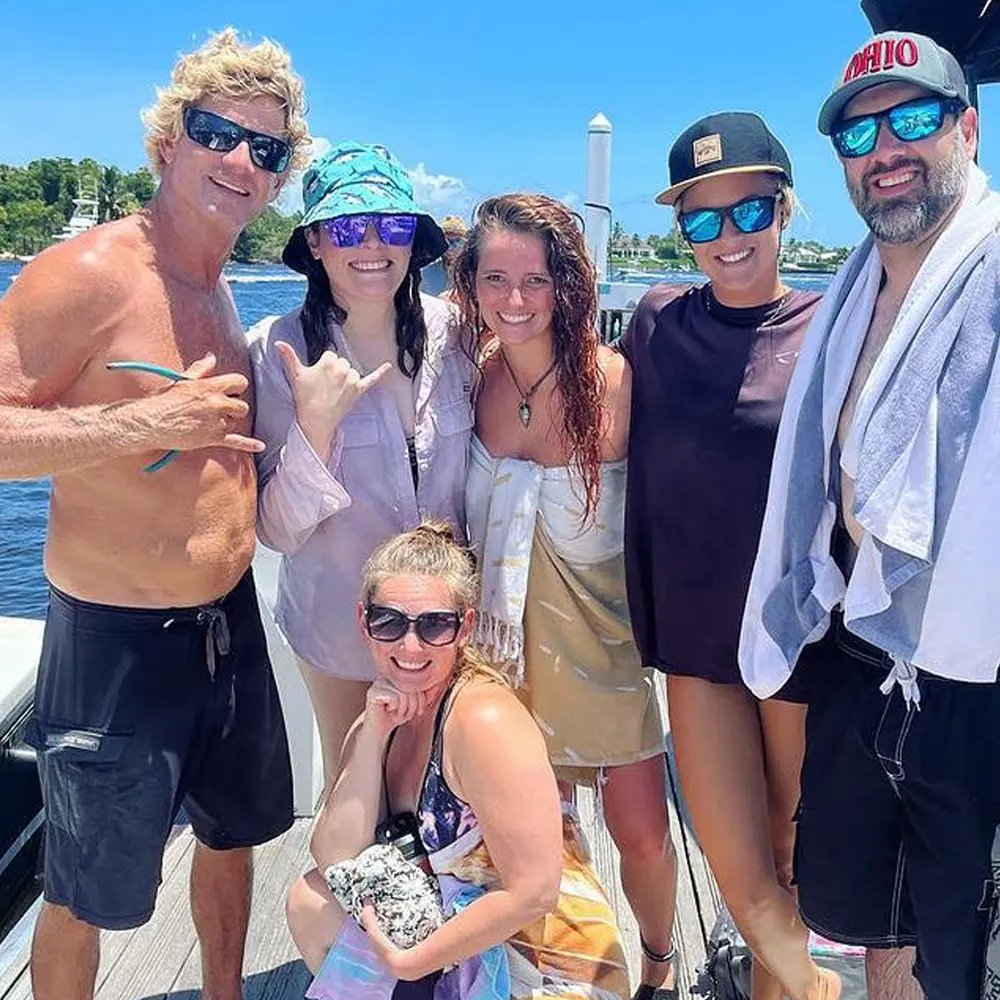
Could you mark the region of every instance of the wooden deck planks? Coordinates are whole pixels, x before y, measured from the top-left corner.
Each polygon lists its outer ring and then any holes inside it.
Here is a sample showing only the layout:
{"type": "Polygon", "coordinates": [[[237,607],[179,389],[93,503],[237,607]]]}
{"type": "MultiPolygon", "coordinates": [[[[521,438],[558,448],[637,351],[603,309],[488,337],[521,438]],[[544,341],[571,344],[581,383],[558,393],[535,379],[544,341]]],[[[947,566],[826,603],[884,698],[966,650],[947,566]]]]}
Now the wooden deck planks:
{"type": "MultiPolygon", "coordinates": [[[[194,840],[187,830],[170,847],[155,915],[147,925],[134,931],[102,933],[102,959],[96,1000],[195,1000],[201,984],[200,961],[188,899],[188,879],[194,840]]],[[[293,879],[308,867],[308,839],[312,821],[303,818],[281,838],[260,849],[257,854],[254,901],[246,954],[246,1000],[299,1000],[310,978],[297,957],[284,920],[284,897],[293,879]]],[[[691,869],[703,866],[697,846],[684,826],[675,802],[670,798],[671,830],[680,863],[675,933],[678,950],[678,975],[682,996],[687,996],[704,956],[703,926],[710,927],[715,914],[714,889],[691,869]]],[[[634,984],[639,970],[638,930],[624,897],[619,877],[617,851],[596,811],[596,796],[587,791],[580,796],[581,819],[591,845],[595,865],[619,916],[634,984]]],[[[3,996],[3,1000],[32,1000],[25,953],[24,970],[3,996]]]]}
{"type": "MultiPolygon", "coordinates": [[[[299,820],[286,835],[261,850],[255,874],[254,907],[251,916],[244,969],[247,979],[245,991],[246,1000],[258,1000],[289,996],[302,997],[310,977],[304,965],[300,962],[288,931],[285,916],[285,897],[292,882],[313,864],[309,855],[309,839],[312,827],[312,819],[299,820]],[[265,864],[264,851],[271,852],[265,864]]],[[[200,983],[200,967],[196,948],[193,961],[184,970],[178,986],[190,987],[200,983]]]]}
{"type": "Polygon", "coordinates": [[[166,865],[154,915],[148,923],[133,931],[102,933],[102,961],[98,975],[96,996],[101,1000],[134,1000],[139,997],[163,995],[170,991],[176,973],[193,942],[194,933],[190,914],[188,879],[194,848],[194,837],[186,827],[171,845],[173,863],[167,872],[166,865]]]}

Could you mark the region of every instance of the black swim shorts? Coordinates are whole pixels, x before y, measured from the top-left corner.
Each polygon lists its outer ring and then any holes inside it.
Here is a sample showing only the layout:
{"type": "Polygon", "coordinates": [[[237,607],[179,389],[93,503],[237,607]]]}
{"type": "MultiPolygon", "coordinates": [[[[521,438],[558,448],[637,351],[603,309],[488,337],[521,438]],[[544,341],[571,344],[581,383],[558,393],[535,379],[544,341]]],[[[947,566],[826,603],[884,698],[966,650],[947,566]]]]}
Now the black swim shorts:
{"type": "Polygon", "coordinates": [[[287,830],[292,822],[291,772],[283,716],[269,659],[252,575],[249,570],[229,595],[204,607],[158,610],[122,608],[91,603],[51,590],[28,742],[36,748],[45,810],[44,887],[46,900],[69,908],[77,917],[101,928],[118,929],[140,926],[152,915],[165,844],[177,811],[183,804],[197,839],[214,850],[260,845],[287,830]]]}
{"type": "Polygon", "coordinates": [[[928,1000],[979,1000],[988,913],[993,895],[991,847],[1000,818],[1000,683],[967,683],[918,672],[919,704],[906,701],[898,685],[885,695],[880,689],[892,664],[887,654],[848,632],[837,614],[827,634],[809,653],[810,692],[795,861],[800,906],[807,925],[832,940],[878,948],[916,945],[915,973],[928,1000]]]}

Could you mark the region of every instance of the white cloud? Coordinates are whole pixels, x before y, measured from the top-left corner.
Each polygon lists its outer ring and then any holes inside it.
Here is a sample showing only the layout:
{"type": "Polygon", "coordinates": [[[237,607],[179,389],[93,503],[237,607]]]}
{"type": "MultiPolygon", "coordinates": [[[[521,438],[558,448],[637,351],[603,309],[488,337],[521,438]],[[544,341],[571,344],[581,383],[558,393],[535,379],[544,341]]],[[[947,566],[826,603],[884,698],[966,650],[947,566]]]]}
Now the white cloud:
{"type": "MultiPolygon", "coordinates": [[[[413,184],[415,201],[424,209],[438,218],[448,214],[467,216],[475,200],[475,196],[470,192],[461,178],[443,174],[432,174],[428,172],[424,163],[420,162],[413,168],[407,168],[407,172],[413,184]]],[[[277,210],[285,214],[303,210],[301,174],[292,178],[274,203],[277,210]]],[[[323,137],[313,137],[310,153],[310,160],[323,155],[332,147],[331,141],[323,137]]]]}
{"type": "Polygon", "coordinates": [[[332,143],[324,137],[313,137],[310,146],[310,152],[309,161],[311,162],[321,156],[326,154],[332,147],[332,143]]]}
{"type": "MultiPolygon", "coordinates": [[[[303,208],[302,189],[302,171],[291,177],[274,203],[274,207],[282,214],[291,214],[296,211],[301,212],[303,208]]],[[[332,146],[331,142],[323,137],[313,137],[310,147],[309,162],[326,153],[332,146]]]]}
{"type": "Polygon", "coordinates": [[[448,214],[467,215],[475,199],[462,179],[444,174],[429,174],[424,163],[420,162],[415,167],[406,170],[414,186],[415,201],[423,208],[437,217],[448,214]]]}
{"type": "Polygon", "coordinates": [[[580,195],[575,192],[566,192],[559,200],[572,210],[579,212],[582,210],[582,204],[580,195]]]}
{"type": "Polygon", "coordinates": [[[274,208],[282,215],[289,215],[303,210],[303,203],[300,177],[293,177],[286,184],[273,204],[274,208]]]}

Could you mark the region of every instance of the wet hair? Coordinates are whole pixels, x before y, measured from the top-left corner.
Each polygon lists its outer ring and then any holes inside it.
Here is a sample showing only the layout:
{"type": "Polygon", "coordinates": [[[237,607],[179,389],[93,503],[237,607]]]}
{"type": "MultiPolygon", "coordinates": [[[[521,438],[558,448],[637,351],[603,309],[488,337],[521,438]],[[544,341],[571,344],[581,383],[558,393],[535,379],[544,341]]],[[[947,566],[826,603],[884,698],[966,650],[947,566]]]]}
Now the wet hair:
{"type": "MultiPolygon", "coordinates": [[[[476,607],[479,591],[476,559],[471,549],[459,543],[451,524],[429,518],[413,529],[392,537],[377,547],[369,557],[362,571],[362,603],[367,606],[375,597],[381,584],[388,578],[402,576],[418,576],[438,579],[445,582],[455,609],[461,612],[476,607]]],[[[476,648],[467,643],[456,650],[456,677],[467,677],[476,675],[507,684],[502,673],[476,648]]]]}
{"type": "Polygon", "coordinates": [[[253,46],[241,41],[237,31],[231,27],[210,36],[199,49],[180,57],[173,70],[171,84],[157,90],[156,103],[141,114],[146,128],[144,143],[153,174],[159,175],[164,165],[161,144],[167,140],[178,141],[183,133],[185,111],[208,96],[244,99],[265,96],[274,98],[285,112],[286,139],[292,144],[291,171],[303,167],[307,160],[310,141],[305,117],[304,89],[301,78],[292,71],[289,54],[283,47],[266,39],[253,46]]]}
{"type": "Polygon", "coordinates": [[[489,198],[478,207],[467,241],[455,264],[453,300],[458,306],[468,354],[474,358],[485,357],[493,338],[480,313],[476,291],[476,280],[482,246],[490,234],[504,230],[537,236],[544,244],[548,269],[553,281],[555,304],[552,320],[556,383],[563,407],[562,437],[569,451],[569,464],[577,466],[584,488],[583,521],[592,517],[599,499],[602,444],[606,429],[602,406],[607,385],[599,360],[597,273],[588,253],[585,238],[577,216],[561,202],[545,195],[516,193],[489,198]]]}
{"type": "MultiPolygon", "coordinates": [[[[421,270],[411,257],[408,271],[394,296],[397,364],[401,372],[409,378],[414,378],[422,363],[426,347],[427,331],[420,294],[421,270]]],[[[307,350],[307,365],[313,365],[330,345],[330,323],[342,325],[348,316],[347,310],[334,299],[329,279],[323,263],[311,257],[305,263],[305,271],[308,283],[306,296],[300,316],[307,350]]],[[[314,232],[318,232],[319,224],[308,227],[314,232]]]]}

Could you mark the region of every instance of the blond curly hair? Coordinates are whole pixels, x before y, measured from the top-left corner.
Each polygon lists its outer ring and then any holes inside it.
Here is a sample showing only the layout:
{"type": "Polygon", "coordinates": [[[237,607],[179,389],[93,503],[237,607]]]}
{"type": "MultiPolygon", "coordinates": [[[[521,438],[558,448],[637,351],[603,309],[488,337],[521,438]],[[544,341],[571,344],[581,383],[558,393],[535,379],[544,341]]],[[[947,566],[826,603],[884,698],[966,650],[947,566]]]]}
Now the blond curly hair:
{"type": "Polygon", "coordinates": [[[173,69],[171,84],[157,90],[156,103],[141,114],[146,128],[144,143],[152,171],[159,176],[165,163],[161,150],[162,142],[180,140],[185,110],[208,96],[243,99],[267,95],[277,100],[286,114],[286,137],[294,147],[290,170],[301,169],[308,161],[309,134],[305,116],[304,88],[301,78],[292,70],[290,56],[284,48],[267,38],[252,46],[242,41],[236,29],[230,27],[214,34],[196,51],[181,56],[173,69]]]}

